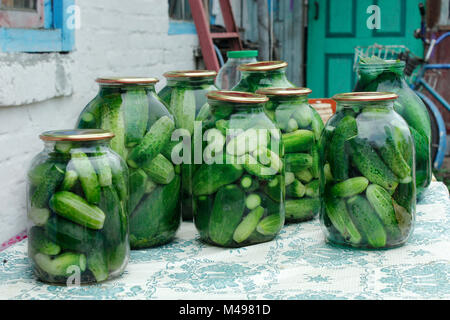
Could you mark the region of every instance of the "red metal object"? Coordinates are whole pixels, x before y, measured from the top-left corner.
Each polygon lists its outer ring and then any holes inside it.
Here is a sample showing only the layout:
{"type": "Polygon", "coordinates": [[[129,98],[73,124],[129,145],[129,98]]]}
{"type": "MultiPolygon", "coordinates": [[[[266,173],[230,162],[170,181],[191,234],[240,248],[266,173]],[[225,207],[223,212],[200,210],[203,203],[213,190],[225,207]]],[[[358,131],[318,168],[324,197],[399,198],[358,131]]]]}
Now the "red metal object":
{"type": "Polygon", "coordinates": [[[227,32],[223,33],[210,33],[210,26],[203,5],[202,0],[189,0],[191,11],[195,24],[206,68],[206,69],[211,70],[219,71],[220,68],[218,59],[214,47],[213,39],[228,39],[231,43],[231,48],[234,50],[242,50],[242,46],[239,33],[233,16],[231,4],[229,0],[220,0],[221,9],[227,32]]]}

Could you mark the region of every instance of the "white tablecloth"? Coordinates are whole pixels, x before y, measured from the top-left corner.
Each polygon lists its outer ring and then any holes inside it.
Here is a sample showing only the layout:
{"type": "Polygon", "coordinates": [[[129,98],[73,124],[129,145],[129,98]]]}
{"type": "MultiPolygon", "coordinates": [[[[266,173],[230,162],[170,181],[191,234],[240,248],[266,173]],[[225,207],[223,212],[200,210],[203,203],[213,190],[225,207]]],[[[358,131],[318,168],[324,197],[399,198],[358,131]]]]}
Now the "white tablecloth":
{"type": "Polygon", "coordinates": [[[223,249],[203,244],[197,240],[197,234],[192,223],[183,223],[175,242],[159,248],[132,252],[129,265],[123,277],[99,285],[76,287],[51,286],[35,281],[26,254],[27,240],[15,245],[0,254],[0,298],[7,299],[233,299],[450,299],[450,202],[447,188],[442,183],[433,183],[417,207],[417,220],[415,230],[407,245],[400,248],[383,251],[367,251],[337,248],[326,244],[317,219],[307,223],[286,226],[276,240],[269,243],[238,249],[223,249]]]}

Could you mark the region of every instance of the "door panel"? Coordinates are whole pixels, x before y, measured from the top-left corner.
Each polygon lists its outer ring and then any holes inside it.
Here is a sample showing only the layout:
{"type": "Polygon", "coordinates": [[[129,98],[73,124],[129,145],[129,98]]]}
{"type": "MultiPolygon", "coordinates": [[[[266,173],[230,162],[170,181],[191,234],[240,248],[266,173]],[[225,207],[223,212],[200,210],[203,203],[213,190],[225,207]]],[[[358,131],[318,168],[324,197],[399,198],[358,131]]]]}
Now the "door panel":
{"type": "Polygon", "coordinates": [[[421,41],[413,37],[414,30],[420,27],[420,16],[418,8],[418,3],[426,1],[416,0],[309,0],[308,25],[307,72],[307,86],[313,90],[312,96],[319,98],[330,97],[337,93],[352,91],[356,80],[356,76],[353,70],[354,50],[356,46],[368,46],[376,43],[384,45],[404,45],[420,56],[424,55],[421,41]],[[369,5],[379,5],[381,14],[381,30],[372,30],[367,27],[367,21],[371,15],[366,12],[369,5]]]}

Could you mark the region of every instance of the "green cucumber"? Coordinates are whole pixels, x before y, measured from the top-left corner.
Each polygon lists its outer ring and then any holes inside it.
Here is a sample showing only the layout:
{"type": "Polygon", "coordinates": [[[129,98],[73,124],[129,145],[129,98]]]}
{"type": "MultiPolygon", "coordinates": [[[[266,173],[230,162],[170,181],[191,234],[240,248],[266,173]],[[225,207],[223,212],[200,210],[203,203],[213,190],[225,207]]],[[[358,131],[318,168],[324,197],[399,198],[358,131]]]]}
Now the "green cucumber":
{"type": "Polygon", "coordinates": [[[288,197],[295,198],[303,198],[306,192],[306,188],[300,181],[296,180],[293,183],[286,188],[286,194],[288,197]]]}
{"type": "Polygon", "coordinates": [[[194,125],[196,113],[196,104],[194,91],[190,89],[185,88],[181,88],[175,87],[172,92],[170,106],[171,111],[174,116],[175,120],[175,124],[177,128],[182,128],[188,130],[192,136],[194,129],[194,125]]]}
{"type": "Polygon", "coordinates": [[[74,187],[78,180],[78,175],[76,171],[72,169],[67,168],[64,179],[62,185],[60,189],[63,191],[69,191],[74,187]]]}
{"type": "Polygon", "coordinates": [[[305,170],[301,170],[295,173],[296,178],[302,182],[304,183],[308,183],[312,181],[313,177],[313,176],[310,170],[308,169],[303,169],[305,170]]]}
{"type": "Polygon", "coordinates": [[[257,161],[262,164],[268,166],[270,166],[270,168],[273,172],[273,174],[275,174],[282,171],[283,166],[283,162],[277,153],[276,153],[265,147],[261,147],[254,151],[252,155],[256,158],[257,161]]]}
{"type": "Polygon", "coordinates": [[[222,246],[226,246],[230,244],[233,239],[233,235],[241,220],[244,213],[245,205],[245,196],[244,192],[234,185],[231,185],[220,188],[216,195],[209,223],[209,238],[215,243],[222,246]]]}
{"type": "Polygon", "coordinates": [[[351,178],[339,183],[335,184],[331,189],[331,195],[335,197],[341,197],[341,198],[354,196],[364,192],[369,184],[369,180],[364,177],[354,177],[356,178],[351,178]]]}
{"type": "Polygon", "coordinates": [[[248,239],[249,237],[256,229],[260,220],[264,213],[264,208],[260,206],[255,208],[244,217],[238,226],[235,230],[233,236],[233,240],[237,243],[241,243],[248,239]]]}
{"type": "Polygon", "coordinates": [[[302,170],[311,168],[313,164],[313,159],[311,155],[302,153],[294,153],[292,154],[286,154],[285,157],[286,171],[293,172],[297,172],[302,171],[302,170]]]}
{"type": "Polygon", "coordinates": [[[123,106],[125,123],[125,141],[127,147],[133,147],[140,143],[146,132],[149,115],[149,108],[146,90],[137,88],[132,90],[128,90],[124,96],[123,106]]]}
{"type": "Polygon", "coordinates": [[[34,226],[30,229],[28,233],[29,244],[33,249],[36,252],[51,256],[58,255],[61,251],[61,247],[57,244],[48,239],[44,228],[34,226]]]}
{"type": "Polygon", "coordinates": [[[311,154],[313,159],[313,163],[311,169],[311,174],[312,174],[314,178],[318,179],[320,174],[320,167],[319,148],[316,146],[318,145],[313,145],[311,150],[311,154]]]}
{"type": "Polygon", "coordinates": [[[294,119],[290,119],[288,122],[288,124],[286,130],[287,133],[291,133],[298,130],[299,129],[298,122],[294,119]]]}
{"type": "Polygon", "coordinates": [[[282,176],[278,175],[264,186],[264,191],[273,201],[277,202],[281,202],[284,197],[285,188],[284,183],[284,179],[282,176]]]}
{"type": "Polygon", "coordinates": [[[39,253],[34,256],[34,260],[37,266],[42,270],[50,275],[55,276],[69,276],[74,273],[74,268],[78,269],[80,273],[86,271],[86,258],[84,254],[82,254],[67,252],[53,258],[43,254],[39,253]]]}
{"type": "Polygon", "coordinates": [[[319,180],[315,180],[306,185],[306,196],[310,197],[311,198],[318,198],[320,194],[319,189],[319,184],[320,186],[319,180]]]}
{"type": "Polygon", "coordinates": [[[311,126],[312,130],[314,133],[316,141],[319,141],[321,137],[321,135],[324,129],[324,124],[322,119],[320,115],[315,109],[311,107],[312,117],[312,121],[311,126]]]}
{"type": "Polygon", "coordinates": [[[28,178],[30,182],[33,186],[39,186],[43,181],[47,179],[50,169],[54,166],[54,162],[44,162],[35,166],[30,170],[28,174],[28,178]]]}
{"type": "Polygon", "coordinates": [[[368,201],[363,197],[358,195],[351,198],[347,201],[349,211],[351,216],[357,227],[361,231],[362,235],[367,241],[370,246],[374,248],[381,248],[386,246],[387,237],[385,229],[377,214],[372,207],[368,201]]]}
{"type": "Polygon", "coordinates": [[[318,212],[320,208],[320,198],[304,198],[306,199],[292,200],[287,200],[285,206],[286,214],[286,218],[292,220],[301,221],[308,220],[314,217],[318,212]]]}
{"type": "Polygon", "coordinates": [[[70,152],[72,148],[72,143],[70,142],[56,142],[55,145],[55,151],[58,152],[63,153],[61,154],[66,154],[70,153],[70,152]]]}
{"type": "Polygon", "coordinates": [[[346,150],[346,143],[351,139],[357,136],[358,132],[357,123],[354,117],[350,116],[346,116],[339,122],[333,134],[329,147],[328,160],[330,164],[331,169],[333,176],[337,181],[341,181],[349,179],[349,154],[346,150]]]}
{"type": "Polygon", "coordinates": [[[285,153],[294,153],[307,151],[309,152],[314,143],[314,132],[307,130],[298,130],[293,132],[282,135],[282,139],[285,149],[285,153]]]}
{"type": "Polygon", "coordinates": [[[105,221],[105,213],[98,207],[91,205],[82,198],[75,194],[67,191],[62,191],[54,194],[50,200],[49,204],[51,209],[61,216],[65,218],[88,228],[96,230],[102,229],[105,221]]]}
{"type": "Polygon", "coordinates": [[[401,183],[408,183],[412,181],[411,169],[402,154],[401,150],[398,148],[394,139],[393,133],[390,127],[385,126],[386,138],[385,142],[379,149],[380,155],[384,161],[389,167],[399,178],[401,183]]]}
{"type": "Polygon", "coordinates": [[[256,231],[260,234],[264,235],[265,236],[273,236],[277,234],[283,226],[284,222],[282,218],[279,214],[273,214],[266,217],[259,222],[256,228],[256,231]]]}
{"type": "Polygon", "coordinates": [[[243,132],[232,139],[227,143],[226,150],[229,155],[242,156],[246,154],[251,153],[259,148],[267,146],[268,142],[268,129],[256,129],[252,128],[243,132]]]}
{"type": "Polygon", "coordinates": [[[298,106],[292,115],[292,118],[296,120],[300,128],[307,128],[311,125],[313,116],[311,111],[311,107],[307,104],[303,104],[298,106]]]}
{"type": "Polygon", "coordinates": [[[113,185],[116,189],[121,201],[127,200],[128,196],[128,171],[125,163],[121,159],[112,157],[108,160],[111,168],[113,185]]]}
{"type": "Polygon", "coordinates": [[[49,209],[47,208],[39,208],[31,207],[28,211],[28,217],[35,225],[40,226],[44,226],[47,222],[51,214],[49,209]]]}
{"type": "Polygon", "coordinates": [[[102,189],[102,195],[99,207],[106,215],[104,223],[104,227],[101,231],[104,241],[105,247],[109,250],[113,249],[118,246],[121,242],[125,242],[128,228],[128,222],[126,218],[124,219],[121,214],[121,204],[118,195],[113,187],[106,187],[102,189]]]}
{"type": "Polygon", "coordinates": [[[143,248],[159,244],[157,236],[161,234],[159,231],[164,225],[165,220],[181,220],[180,211],[175,209],[177,209],[180,192],[180,177],[176,175],[170,184],[159,186],[140,203],[130,217],[130,243],[133,248],[143,248]]]}
{"type": "Polygon", "coordinates": [[[54,164],[50,169],[47,174],[46,178],[42,180],[35,190],[31,198],[31,208],[45,208],[47,205],[50,198],[55,191],[62,182],[64,178],[65,174],[64,170],[60,164],[54,164]]]}
{"type": "Polygon", "coordinates": [[[127,161],[130,167],[136,168],[143,167],[150,164],[153,159],[162,151],[165,146],[169,141],[171,137],[172,132],[174,129],[174,123],[172,119],[167,116],[162,116],[159,120],[155,122],[147,133],[142,140],[141,143],[134,148],[129,155],[127,161]]]}
{"type": "Polygon", "coordinates": [[[93,113],[89,112],[83,112],[79,120],[77,127],[79,129],[93,129],[97,128],[97,122],[96,118],[93,113]]]}
{"type": "Polygon", "coordinates": [[[168,160],[161,154],[158,154],[149,164],[143,167],[144,170],[147,174],[150,179],[156,183],[161,184],[169,184],[173,180],[175,176],[175,172],[173,164],[168,160]]]}
{"type": "Polygon", "coordinates": [[[414,210],[416,203],[416,191],[413,183],[408,183],[410,184],[400,184],[393,195],[393,199],[401,206],[408,210],[410,213],[412,208],[414,210]]]}
{"type": "Polygon", "coordinates": [[[52,242],[56,243],[64,249],[82,252],[88,252],[93,248],[103,246],[103,239],[101,233],[81,226],[63,218],[56,216],[49,219],[45,227],[46,233],[48,237],[52,242]]]}
{"type": "Polygon", "coordinates": [[[290,172],[286,172],[285,175],[285,185],[286,187],[292,184],[296,180],[295,175],[294,173],[290,172]]]}
{"type": "Polygon", "coordinates": [[[362,237],[360,233],[354,224],[349,214],[345,201],[341,199],[329,197],[330,198],[326,198],[325,203],[326,213],[331,222],[345,240],[355,245],[361,243],[362,237]]]}
{"type": "Polygon", "coordinates": [[[367,188],[366,195],[368,200],[377,213],[384,225],[387,233],[390,239],[396,240],[401,238],[401,235],[396,218],[395,212],[390,194],[383,188],[380,186],[372,184],[367,188]]]}
{"type": "Polygon", "coordinates": [[[212,209],[214,204],[213,197],[207,196],[200,196],[195,199],[195,208],[193,218],[196,227],[202,239],[207,239],[209,235],[209,229],[210,213],[212,209]]]}
{"type": "Polygon", "coordinates": [[[214,193],[221,187],[235,182],[240,179],[243,173],[242,166],[238,165],[230,164],[213,164],[211,165],[203,165],[198,169],[194,175],[193,180],[193,194],[196,196],[205,195],[209,195],[214,193]]]}
{"type": "MultiPolygon", "coordinates": [[[[147,182],[148,177],[146,173],[141,168],[136,170],[130,170],[129,180],[130,194],[128,205],[128,212],[131,214],[139,203],[146,192],[148,187],[147,182]]],[[[151,183],[151,188],[156,187],[156,185],[150,179],[151,183]]]]}
{"type": "Polygon", "coordinates": [[[259,206],[261,205],[261,198],[258,194],[252,193],[254,194],[249,194],[246,199],[246,206],[249,210],[253,210],[259,206]]]}
{"type": "Polygon", "coordinates": [[[280,104],[275,111],[275,119],[277,124],[282,131],[287,131],[289,122],[295,110],[295,107],[289,104],[280,104]]]}
{"type": "Polygon", "coordinates": [[[252,192],[258,189],[259,189],[260,185],[258,180],[249,175],[245,175],[241,180],[241,187],[247,192],[252,192]]]}
{"type": "Polygon", "coordinates": [[[100,147],[97,147],[96,150],[95,156],[93,160],[93,164],[95,169],[97,173],[99,183],[101,187],[105,187],[113,185],[112,184],[112,174],[108,159],[109,155],[106,153],[102,151],[100,147]]]}
{"type": "Polygon", "coordinates": [[[227,135],[227,131],[229,128],[229,121],[227,120],[222,119],[217,121],[216,121],[215,125],[218,130],[226,137],[227,135]]]}
{"type": "Polygon", "coordinates": [[[394,208],[396,219],[398,222],[398,226],[402,236],[402,238],[406,239],[408,237],[412,230],[413,221],[413,217],[410,212],[406,209],[398,204],[394,199],[392,202],[394,208]]]}
{"type": "Polygon", "coordinates": [[[104,251],[100,248],[96,248],[90,252],[87,256],[87,269],[91,271],[95,278],[97,282],[101,282],[107,279],[109,274],[108,269],[107,257],[104,251]]]}
{"type": "MultiPolygon", "coordinates": [[[[360,139],[352,139],[350,142],[352,152],[351,153],[352,161],[360,172],[372,183],[380,185],[391,193],[393,193],[398,185],[398,179],[392,171],[384,163],[367,141],[360,139]]],[[[335,177],[333,172],[333,176],[335,177]]]]}
{"type": "Polygon", "coordinates": [[[85,196],[87,201],[92,204],[98,204],[100,200],[100,184],[95,170],[88,156],[84,153],[80,151],[72,152],[72,158],[71,162],[78,175],[85,196]]]}
{"type": "Polygon", "coordinates": [[[105,98],[105,102],[102,108],[102,129],[113,132],[115,136],[110,142],[110,148],[125,160],[127,156],[127,150],[125,146],[125,122],[123,112],[121,107],[122,103],[122,98],[120,94],[116,94],[105,98]]]}
{"type": "Polygon", "coordinates": [[[149,194],[153,192],[155,190],[158,185],[150,179],[147,178],[147,180],[145,186],[145,194],[149,194]]]}
{"type": "Polygon", "coordinates": [[[326,180],[326,182],[332,182],[334,179],[332,175],[330,166],[327,162],[327,164],[325,164],[324,169],[324,176],[326,180]]]}

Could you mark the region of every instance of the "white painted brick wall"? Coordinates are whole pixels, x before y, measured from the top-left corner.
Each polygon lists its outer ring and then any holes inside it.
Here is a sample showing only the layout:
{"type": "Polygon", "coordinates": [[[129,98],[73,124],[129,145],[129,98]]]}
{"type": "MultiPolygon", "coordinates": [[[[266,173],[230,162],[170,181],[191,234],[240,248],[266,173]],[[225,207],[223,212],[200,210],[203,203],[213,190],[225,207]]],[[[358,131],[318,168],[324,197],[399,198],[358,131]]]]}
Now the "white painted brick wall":
{"type": "MultiPolygon", "coordinates": [[[[84,107],[97,93],[96,76],[155,76],[163,80],[162,73],[169,70],[195,68],[193,50],[198,44],[197,37],[193,35],[168,36],[168,0],[76,0],[81,9],[81,29],[76,32],[76,51],[70,54],[71,61],[70,69],[73,96],[58,98],[28,105],[0,108],[0,242],[5,241],[26,228],[26,200],[25,175],[31,159],[42,149],[42,144],[38,137],[40,133],[47,130],[72,128],[79,114],[84,107]]],[[[0,58],[0,74],[6,71],[14,81],[14,69],[1,68],[2,55],[0,58]]],[[[32,88],[21,88],[11,87],[15,94],[23,94],[32,88]]],[[[45,74],[35,80],[41,85],[45,85],[45,74]]],[[[163,81],[157,86],[161,88],[163,81]]]]}

